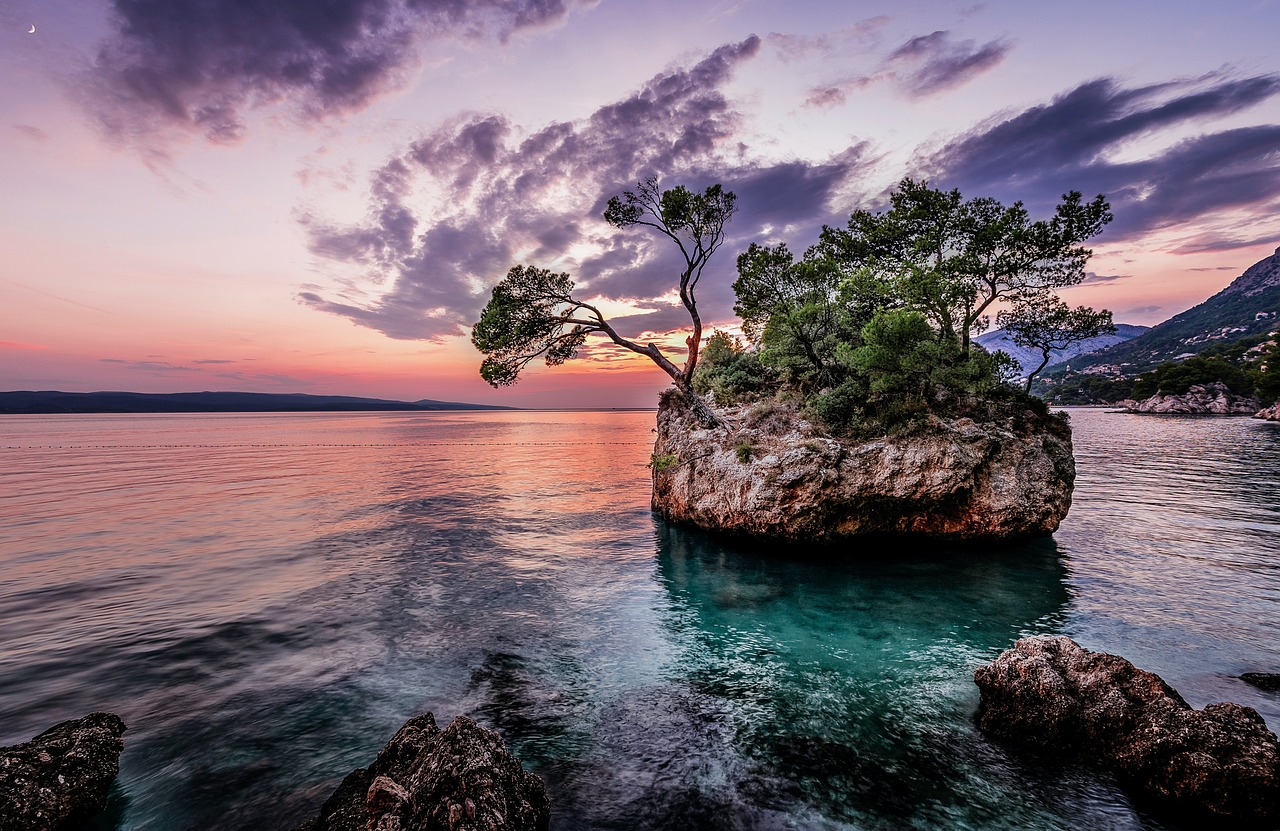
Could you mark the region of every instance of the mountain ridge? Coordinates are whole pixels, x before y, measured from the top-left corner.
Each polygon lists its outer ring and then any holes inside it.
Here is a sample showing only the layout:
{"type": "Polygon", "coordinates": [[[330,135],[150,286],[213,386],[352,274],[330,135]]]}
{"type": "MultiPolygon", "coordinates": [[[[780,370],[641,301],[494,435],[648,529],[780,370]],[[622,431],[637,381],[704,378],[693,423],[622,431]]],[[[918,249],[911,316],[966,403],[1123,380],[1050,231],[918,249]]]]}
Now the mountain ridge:
{"type": "Polygon", "coordinates": [[[1213,343],[1232,343],[1254,335],[1268,334],[1280,324],[1280,247],[1274,254],[1252,265],[1226,287],[1201,303],[1158,324],[1138,337],[1091,353],[1082,361],[1072,361],[1071,369],[1082,371],[1106,367],[1114,369],[1117,374],[1133,375],[1151,369],[1159,364],[1197,353],[1213,343]]]}
{"type": "MultiPolygon", "coordinates": [[[[1134,339],[1147,331],[1152,327],[1129,324],[1116,324],[1117,333],[1088,339],[1063,350],[1052,350],[1051,360],[1047,368],[1051,368],[1082,355],[1087,354],[1134,339]]],[[[1021,373],[1025,376],[1039,366],[1042,359],[1041,353],[1037,350],[1021,347],[1008,337],[1003,329],[997,329],[979,336],[973,340],[990,352],[1003,351],[1015,360],[1019,365],[1021,373]]]]}

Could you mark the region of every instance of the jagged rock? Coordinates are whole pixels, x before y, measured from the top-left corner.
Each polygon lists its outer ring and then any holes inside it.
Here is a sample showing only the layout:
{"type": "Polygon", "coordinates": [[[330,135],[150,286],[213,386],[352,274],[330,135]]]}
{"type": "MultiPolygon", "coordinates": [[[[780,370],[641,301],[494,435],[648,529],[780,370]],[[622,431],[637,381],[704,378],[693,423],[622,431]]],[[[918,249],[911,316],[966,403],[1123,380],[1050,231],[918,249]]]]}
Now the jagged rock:
{"type": "Polygon", "coordinates": [[[1068,637],[1025,637],[991,663],[976,670],[974,678],[982,693],[977,725],[982,731],[1011,742],[1100,764],[1146,794],[1216,819],[1240,822],[1272,822],[1280,819],[1280,744],[1254,709],[1230,703],[1211,704],[1200,710],[1193,709],[1157,675],[1141,670],[1119,656],[1085,650],[1068,637]]]}
{"type": "Polygon", "coordinates": [[[1187,393],[1178,395],[1154,395],[1143,401],[1126,400],[1118,403],[1128,411],[1132,413],[1186,414],[1253,415],[1262,406],[1256,396],[1243,396],[1232,392],[1222,382],[1214,382],[1206,385],[1192,385],[1187,393]]]}
{"type": "Polygon", "coordinates": [[[776,402],[716,410],[723,424],[706,430],[691,417],[678,395],[664,395],[660,408],[653,460],[653,509],[669,520],[713,530],[798,541],[834,542],[875,535],[904,535],[955,540],[1005,540],[1053,533],[1069,509],[1075,473],[1070,428],[1065,418],[1026,411],[996,423],[979,423],[966,417],[947,421],[933,418],[928,426],[907,436],[889,436],[859,443],[842,442],[814,428],[789,407],[776,402]]]}
{"type": "Polygon", "coordinates": [[[119,758],[124,746],[122,736],[126,729],[122,720],[115,714],[96,712],[79,719],[62,722],[23,744],[0,748],[0,831],[50,831],[76,825],[102,811],[107,802],[109,790],[119,771],[119,758]]]}
{"type": "Polygon", "coordinates": [[[1254,414],[1254,418],[1276,421],[1280,421],[1280,401],[1271,406],[1261,410],[1254,414]]]}
{"type": "Polygon", "coordinates": [[[1240,679],[1260,689],[1267,691],[1280,691],[1280,674],[1253,672],[1248,672],[1241,675],[1240,679]]]}
{"type": "Polygon", "coordinates": [[[437,726],[432,713],[410,719],[379,754],[373,765],[351,772],[322,807],[318,817],[298,827],[295,831],[546,831],[549,823],[549,805],[543,784],[536,775],[524,771],[519,761],[509,754],[500,736],[464,717],[458,717],[442,732],[437,726]]]}

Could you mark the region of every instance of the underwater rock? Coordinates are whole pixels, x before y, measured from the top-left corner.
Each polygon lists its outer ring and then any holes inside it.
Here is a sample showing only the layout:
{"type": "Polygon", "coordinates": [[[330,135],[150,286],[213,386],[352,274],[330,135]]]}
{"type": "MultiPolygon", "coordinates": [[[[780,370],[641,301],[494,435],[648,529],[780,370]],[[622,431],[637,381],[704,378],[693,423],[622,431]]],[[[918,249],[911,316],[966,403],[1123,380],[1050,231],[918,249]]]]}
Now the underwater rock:
{"type": "Polygon", "coordinates": [[[537,776],[523,770],[519,761],[508,752],[500,735],[460,716],[441,732],[430,713],[408,720],[379,754],[371,766],[351,772],[322,807],[318,817],[297,827],[296,831],[547,831],[550,813],[544,786],[537,776]]]}
{"type": "Polygon", "coordinates": [[[1270,822],[1280,819],[1280,745],[1256,710],[1232,703],[1217,703],[1195,711],[1157,675],[1140,669],[1119,656],[1085,650],[1068,637],[1025,637],[991,663],[979,668],[973,676],[982,693],[977,725],[982,731],[1009,742],[1091,762],[1112,770],[1121,781],[1146,794],[1221,821],[1270,822]]]}
{"type": "Polygon", "coordinates": [[[792,408],[777,402],[717,410],[721,425],[707,430],[695,419],[678,394],[661,398],[653,463],[653,509],[668,520],[716,531],[827,544],[872,536],[906,536],[958,541],[1001,541],[1052,534],[1068,512],[1075,475],[1070,426],[1064,418],[1025,410],[993,422],[930,417],[928,424],[905,435],[893,435],[860,442],[841,441],[813,427],[792,408]]]}
{"type": "Polygon", "coordinates": [[[126,729],[122,720],[115,714],[96,712],[82,718],[63,722],[45,731],[26,743],[0,748],[0,831],[51,831],[76,825],[102,811],[106,805],[110,788],[119,771],[119,758],[124,746],[122,736],[126,729]]]}
{"type": "Polygon", "coordinates": [[[1280,674],[1253,672],[1248,672],[1242,674],[1239,678],[1249,684],[1265,691],[1280,691],[1280,674]]]}

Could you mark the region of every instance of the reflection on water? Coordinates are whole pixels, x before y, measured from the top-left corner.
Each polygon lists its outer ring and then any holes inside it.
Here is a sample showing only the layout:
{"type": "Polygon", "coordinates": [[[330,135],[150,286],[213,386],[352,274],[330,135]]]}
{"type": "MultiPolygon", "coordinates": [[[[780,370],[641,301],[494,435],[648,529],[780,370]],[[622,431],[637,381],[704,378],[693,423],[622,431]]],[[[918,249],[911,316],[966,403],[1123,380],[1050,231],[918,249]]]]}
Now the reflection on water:
{"type": "Polygon", "coordinates": [[[345,772],[368,761],[405,718],[430,709],[443,721],[463,712],[501,730],[518,754],[549,783],[555,829],[764,828],[1164,828],[1136,810],[1105,776],[1041,766],[984,741],[971,726],[977,695],[971,671],[1026,633],[1065,631],[1091,647],[1119,652],[1168,677],[1195,705],[1225,697],[1258,707],[1276,725],[1276,699],[1230,678],[1242,671],[1280,669],[1279,472],[1275,426],[1246,421],[1142,420],[1088,411],[1075,413],[1080,478],[1074,510],[1055,539],[1004,551],[885,552],[880,562],[831,563],[748,547],[656,522],[647,506],[652,413],[482,413],[186,416],[3,417],[0,424],[0,570],[0,744],[24,740],[54,722],[100,708],[121,713],[131,729],[105,829],[282,828],[311,815],[345,772]]]}

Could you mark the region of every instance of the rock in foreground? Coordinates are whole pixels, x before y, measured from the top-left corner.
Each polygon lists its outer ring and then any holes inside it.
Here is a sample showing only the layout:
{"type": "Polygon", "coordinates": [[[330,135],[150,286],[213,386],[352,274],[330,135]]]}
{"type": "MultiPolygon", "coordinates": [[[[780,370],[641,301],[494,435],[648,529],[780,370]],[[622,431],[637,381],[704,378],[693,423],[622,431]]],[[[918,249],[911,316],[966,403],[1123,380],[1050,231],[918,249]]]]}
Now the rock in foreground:
{"type": "Polygon", "coordinates": [[[1068,637],[1027,637],[974,674],[982,695],[977,725],[985,732],[1011,742],[1100,764],[1142,792],[1215,819],[1254,823],[1280,821],[1280,745],[1259,714],[1250,708],[1230,703],[1213,704],[1195,711],[1156,674],[1138,669],[1121,657],[1085,650],[1068,637]]]}
{"type": "Polygon", "coordinates": [[[464,717],[457,718],[442,732],[430,713],[411,719],[399,730],[369,768],[358,769],[349,775],[323,806],[318,817],[298,827],[297,831],[545,831],[549,823],[549,808],[544,786],[536,775],[523,771],[520,762],[509,754],[500,736],[464,717]]]}
{"type": "Polygon", "coordinates": [[[117,715],[97,712],[78,719],[60,723],[25,743],[0,749],[0,831],[50,831],[78,824],[103,810],[107,802],[109,790],[119,771],[119,758],[124,746],[122,737],[127,727],[117,715]]]}
{"type": "Polygon", "coordinates": [[[1025,411],[993,423],[931,418],[929,425],[904,436],[888,436],[858,443],[840,441],[814,428],[792,409],[774,402],[717,411],[721,426],[703,429],[677,395],[664,395],[660,409],[653,460],[653,509],[669,520],[713,530],[798,541],[836,542],[877,535],[912,536],[960,541],[1007,540],[1051,534],[1068,512],[1075,475],[1070,428],[1064,418],[1025,411]]]}
{"type": "Polygon", "coordinates": [[[1271,406],[1263,409],[1254,414],[1254,418],[1275,421],[1280,421],[1280,401],[1271,406]]]}
{"type": "Polygon", "coordinates": [[[1142,401],[1126,400],[1118,403],[1130,413],[1212,415],[1252,415],[1258,412],[1261,404],[1256,396],[1245,396],[1234,393],[1222,382],[1215,382],[1205,385],[1192,385],[1185,394],[1154,395],[1142,401]]]}

